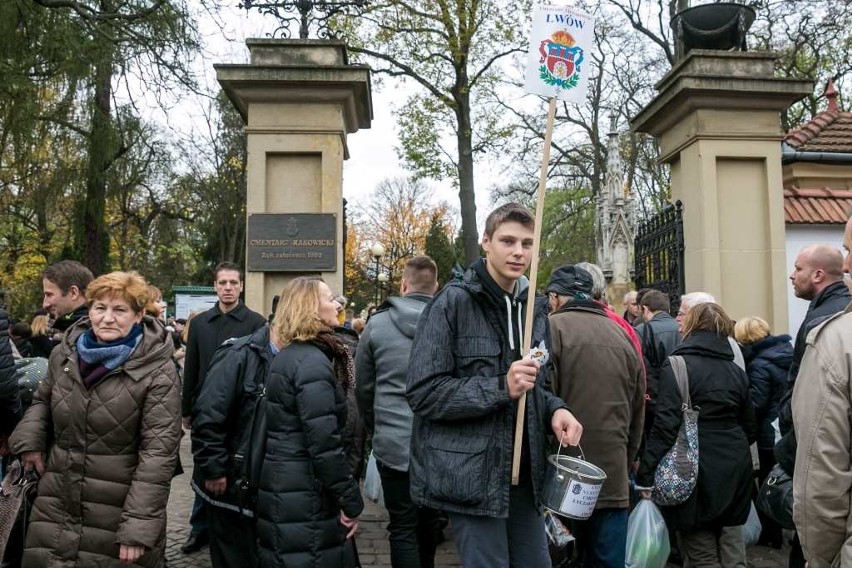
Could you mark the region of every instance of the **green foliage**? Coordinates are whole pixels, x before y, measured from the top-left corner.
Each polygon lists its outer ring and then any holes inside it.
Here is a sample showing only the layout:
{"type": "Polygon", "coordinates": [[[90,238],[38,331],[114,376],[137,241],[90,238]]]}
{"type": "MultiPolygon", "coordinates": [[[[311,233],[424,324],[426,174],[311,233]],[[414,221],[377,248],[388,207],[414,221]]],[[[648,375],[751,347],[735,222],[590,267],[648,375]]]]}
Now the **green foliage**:
{"type": "Polygon", "coordinates": [[[424,248],[424,253],[435,261],[438,271],[438,283],[443,286],[452,278],[453,268],[460,257],[457,254],[453,241],[453,232],[452,227],[448,226],[446,220],[441,212],[434,212],[431,217],[428,232],[425,237],[424,248]]]}

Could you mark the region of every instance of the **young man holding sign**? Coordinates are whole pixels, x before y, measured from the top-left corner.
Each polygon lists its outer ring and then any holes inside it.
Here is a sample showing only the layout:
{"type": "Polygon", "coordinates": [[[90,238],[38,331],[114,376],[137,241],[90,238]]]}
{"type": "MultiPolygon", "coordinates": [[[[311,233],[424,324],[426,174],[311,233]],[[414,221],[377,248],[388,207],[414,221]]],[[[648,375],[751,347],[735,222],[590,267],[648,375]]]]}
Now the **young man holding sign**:
{"type": "MultiPolygon", "coordinates": [[[[489,214],[481,244],[487,256],[475,262],[460,280],[449,283],[423,311],[413,343],[407,385],[407,397],[414,414],[410,469],[412,499],[417,505],[448,511],[462,563],[466,568],[550,567],[546,535],[539,505],[546,464],[545,433],[551,431],[565,444],[577,445],[583,428],[551,390],[548,369],[521,353],[527,294],[520,281],[531,262],[534,239],[534,216],[520,204],[506,204],[489,214]],[[510,484],[518,400],[526,400],[519,484],[510,484]]],[[[548,340],[546,304],[543,300],[536,304],[531,343],[537,345],[548,340]]]]}

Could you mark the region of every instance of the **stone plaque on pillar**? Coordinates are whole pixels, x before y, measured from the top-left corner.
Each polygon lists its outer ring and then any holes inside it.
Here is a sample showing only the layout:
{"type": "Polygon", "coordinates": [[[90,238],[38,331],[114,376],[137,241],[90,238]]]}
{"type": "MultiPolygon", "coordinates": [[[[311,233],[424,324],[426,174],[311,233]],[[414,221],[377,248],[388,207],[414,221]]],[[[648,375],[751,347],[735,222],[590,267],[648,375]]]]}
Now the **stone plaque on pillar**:
{"type": "Polygon", "coordinates": [[[335,214],[263,214],[255,213],[248,216],[247,238],[248,244],[247,271],[278,272],[295,272],[332,271],[336,270],[337,252],[337,223],[335,214]]]}

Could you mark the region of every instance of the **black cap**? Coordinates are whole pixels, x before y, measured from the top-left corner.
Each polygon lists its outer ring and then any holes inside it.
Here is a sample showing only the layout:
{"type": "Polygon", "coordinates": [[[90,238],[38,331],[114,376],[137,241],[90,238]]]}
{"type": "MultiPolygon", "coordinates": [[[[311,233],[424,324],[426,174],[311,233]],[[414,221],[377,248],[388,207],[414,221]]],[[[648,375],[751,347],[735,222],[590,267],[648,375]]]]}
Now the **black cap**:
{"type": "Polygon", "coordinates": [[[567,296],[574,296],[580,293],[590,295],[593,287],[593,279],[591,275],[588,271],[573,265],[565,265],[554,270],[551,276],[550,282],[546,288],[546,292],[552,292],[557,294],[567,296]]]}

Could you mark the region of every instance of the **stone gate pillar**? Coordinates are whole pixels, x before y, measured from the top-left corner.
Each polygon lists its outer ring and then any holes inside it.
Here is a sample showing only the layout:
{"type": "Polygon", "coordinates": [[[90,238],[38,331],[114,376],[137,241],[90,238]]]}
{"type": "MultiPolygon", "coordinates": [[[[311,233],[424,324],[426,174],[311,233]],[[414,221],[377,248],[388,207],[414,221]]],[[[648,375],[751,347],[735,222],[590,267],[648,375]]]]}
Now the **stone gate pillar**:
{"type": "Polygon", "coordinates": [[[813,92],[813,81],[776,77],[774,73],[777,55],[772,53],[692,50],[657,85],[658,95],[630,122],[633,130],[652,134],[659,139],[662,161],[671,165],[671,200],[682,200],[685,253],[685,291],[707,291],[714,295],[734,319],[750,315],[761,316],[769,322],[775,334],[787,330],[787,277],[781,160],[782,133],[780,115],[790,104],[813,92]]]}
{"type": "Polygon", "coordinates": [[[269,313],[272,299],[293,276],[321,275],[335,292],[342,293],[344,252],[343,247],[342,175],[344,159],[348,159],[347,134],[370,127],[372,116],[370,73],[368,66],[348,64],[345,44],[337,41],[281,39],[251,39],[246,42],[250,52],[250,64],[215,64],[218,80],[244,120],[248,151],[246,304],[263,315],[269,313]]]}

